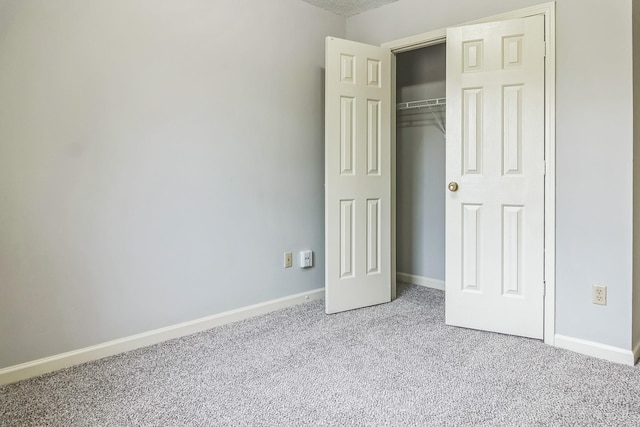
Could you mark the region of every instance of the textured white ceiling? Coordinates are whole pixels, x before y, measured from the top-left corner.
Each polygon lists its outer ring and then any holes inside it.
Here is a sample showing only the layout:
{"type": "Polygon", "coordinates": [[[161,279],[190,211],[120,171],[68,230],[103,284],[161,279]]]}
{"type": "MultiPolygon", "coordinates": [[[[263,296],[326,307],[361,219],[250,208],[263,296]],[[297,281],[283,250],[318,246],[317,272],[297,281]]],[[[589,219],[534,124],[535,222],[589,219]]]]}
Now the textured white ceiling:
{"type": "Polygon", "coordinates": [[[372,9],[397,1],[398,0],[302,0],[308,3],[322,8],[342,16],[349,17],[363,12],[372,9]]]}

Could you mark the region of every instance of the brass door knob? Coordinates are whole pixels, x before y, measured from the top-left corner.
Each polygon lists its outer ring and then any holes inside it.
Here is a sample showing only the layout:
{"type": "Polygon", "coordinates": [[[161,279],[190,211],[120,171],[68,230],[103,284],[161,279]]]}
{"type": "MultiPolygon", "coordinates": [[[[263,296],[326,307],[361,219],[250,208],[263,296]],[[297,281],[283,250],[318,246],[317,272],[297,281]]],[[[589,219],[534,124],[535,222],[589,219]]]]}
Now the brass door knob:
{"type": "Polygon", "coordinates": [[[454,192],[456,192],[458,189],[458,183],[454,182],[450,182],[448,185],[448,187],[449,191],[454,192]]]}

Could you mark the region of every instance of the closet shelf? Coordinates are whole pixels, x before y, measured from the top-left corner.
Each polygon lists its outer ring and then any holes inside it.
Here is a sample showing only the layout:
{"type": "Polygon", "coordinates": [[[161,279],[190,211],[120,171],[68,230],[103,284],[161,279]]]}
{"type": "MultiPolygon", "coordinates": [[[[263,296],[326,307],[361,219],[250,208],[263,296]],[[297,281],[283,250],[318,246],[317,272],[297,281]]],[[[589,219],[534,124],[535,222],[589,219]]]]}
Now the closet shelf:
{"type": "Polygon", "coordinates": [[[414,101],[398,103],[397,106],[397,110],[402,111],[407,110],[411,110],[424,108],[441,107],[446,105],[446,98],[434,98],[430,99],[414,101]]]}

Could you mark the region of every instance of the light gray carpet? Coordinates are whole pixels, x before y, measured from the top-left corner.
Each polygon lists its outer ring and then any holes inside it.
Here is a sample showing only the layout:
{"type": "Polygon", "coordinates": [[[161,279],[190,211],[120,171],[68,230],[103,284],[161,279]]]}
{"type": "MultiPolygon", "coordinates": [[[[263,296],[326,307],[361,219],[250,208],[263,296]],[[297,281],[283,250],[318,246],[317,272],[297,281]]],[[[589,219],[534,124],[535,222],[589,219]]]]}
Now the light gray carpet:
{"type": "Polygon", "coordinates": [[[444,326],[444,293],[414,286],[400,286],[399,298],[392,303],[330,316],[324,314],[322,301],[313,302],[191,336],[97,361],[0,388],[0,426],[340,426],[363,425],[379,426],[474,425],[528,426],[533,425],[640,425],[640,368],[618,365],[549,347],[538,341],[444,326]]]}

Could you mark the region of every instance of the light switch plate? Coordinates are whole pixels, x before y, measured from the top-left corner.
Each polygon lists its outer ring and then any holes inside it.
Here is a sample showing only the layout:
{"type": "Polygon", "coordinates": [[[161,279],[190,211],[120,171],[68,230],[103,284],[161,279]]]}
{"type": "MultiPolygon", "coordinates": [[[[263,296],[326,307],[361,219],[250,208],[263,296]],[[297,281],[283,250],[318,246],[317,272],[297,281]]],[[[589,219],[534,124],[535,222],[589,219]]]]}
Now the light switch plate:
{"type": "Polygon", "coordinates": [[[284,266],[285,268],[289,268],[292,267],[292,252],[285,252],[284,255],[284,266]]]}

